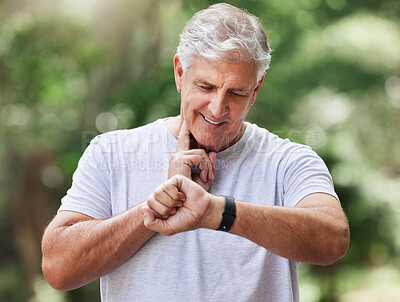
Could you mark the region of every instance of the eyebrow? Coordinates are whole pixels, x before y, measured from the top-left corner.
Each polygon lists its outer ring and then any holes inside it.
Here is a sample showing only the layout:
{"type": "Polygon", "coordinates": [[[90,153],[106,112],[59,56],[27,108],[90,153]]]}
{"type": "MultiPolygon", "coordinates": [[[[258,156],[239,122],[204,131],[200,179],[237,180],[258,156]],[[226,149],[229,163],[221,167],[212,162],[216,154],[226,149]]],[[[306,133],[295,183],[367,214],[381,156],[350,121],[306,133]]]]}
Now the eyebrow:
{"type": "MultiPolygon", "coordinates": [[[[216,88],[216,86],[215,85],[203,80],[194,80],[195,84],[200,85],[198,84],[211,87],[216,88]]],[[[239,92],[245,94],[250,94],[250,91],[248,89],[240,88],[230,88],[229,91],[239,92]]]]}

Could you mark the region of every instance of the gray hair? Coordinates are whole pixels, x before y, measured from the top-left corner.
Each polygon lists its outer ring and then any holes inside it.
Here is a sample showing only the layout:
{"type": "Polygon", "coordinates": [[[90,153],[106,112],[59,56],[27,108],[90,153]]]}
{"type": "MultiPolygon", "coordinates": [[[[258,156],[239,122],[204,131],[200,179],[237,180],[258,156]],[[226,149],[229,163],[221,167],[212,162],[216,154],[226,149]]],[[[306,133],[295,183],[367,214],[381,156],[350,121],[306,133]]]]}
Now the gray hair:
{"type": "Polygon", "coordinates": [[[257,17],[231,5],[223,3],[218,3],[198,12],[188,21],[180,36],[180,41],[177,49],[177,53],[184,73],[192,64],[194,56],[198,56],[204,60],[215,62],[222,62],[235,63],[243,61],[254,60],[258,67],[257,77],[259,81],[268,68],[271,58],[271,50],[269,44],[268,38],[262,25],[257,17]]]}

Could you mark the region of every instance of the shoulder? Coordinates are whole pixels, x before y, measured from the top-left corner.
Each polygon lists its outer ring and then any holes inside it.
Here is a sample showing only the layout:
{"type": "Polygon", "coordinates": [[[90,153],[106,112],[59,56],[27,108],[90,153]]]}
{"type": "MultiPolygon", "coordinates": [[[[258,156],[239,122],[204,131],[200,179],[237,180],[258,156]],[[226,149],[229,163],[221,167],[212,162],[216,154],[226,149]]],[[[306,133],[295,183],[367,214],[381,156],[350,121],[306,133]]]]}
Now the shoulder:
{"type": "Polygon", "coordinates": [[[249,130],[250,134],[246,143],[245,152],[247,157],[251,158],[258,163],[264,162],[269,166],[277,166],[277,168],[281,173],[285,174],[287,170],[294,169],[304,169],[307,167],[312,167],[319,170],[327,170],[327,167],[321,157],[309,146],[294,142],[293,142],[286,138],[281,138],[277,135],[269,131],[254,124],[250,124],[249,130]]]}
{"type": "Polygon", "coordinates": [[[281,138],[276,134],[271,132],[266,129],[259,126],[255,124],[248,123],[247,125],[249,134],[247,140],[246,145],[252,149],[252,151],[255,151],[281,157],[286,157],[290,156],[295,153],[304,152],[313,152],[311,147],[301,144],[292,141],[287,138],[281,138]]]}
{"type": "Polygon", "coordinates": [[[102,143],[115,140],[122,140],[126,138],[127,137],[134,135],[142,135],[151,132],[157,131],[157,130],[159,126],[160,120],[158,120],[151,123],[145,125],[130,129],[116,130],[97,135],[92,141],[91,143],[102,143]]]}
{"type": "Polygon", "coordinates": [[[135,128],[131,129],[117,130],[101,134],[95,137],[90,143],[91,146],[98,149],[101,149],[106,152],[112,152],[118,150],[122,148],[126,151],[135,151],[141,145],[157,140],[161,137],[163,133],[162,124],[162,120],[157,120],[157,121],[135,128]]]}

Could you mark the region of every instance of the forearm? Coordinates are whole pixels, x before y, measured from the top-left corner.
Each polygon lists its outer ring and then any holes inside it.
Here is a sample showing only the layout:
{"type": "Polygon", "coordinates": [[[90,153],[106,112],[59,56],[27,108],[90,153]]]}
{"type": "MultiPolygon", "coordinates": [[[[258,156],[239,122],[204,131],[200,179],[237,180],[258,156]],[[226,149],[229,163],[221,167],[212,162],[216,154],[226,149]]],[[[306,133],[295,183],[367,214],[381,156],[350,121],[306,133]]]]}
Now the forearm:
{"type": "MultiPolygon", "coordinates": [[[[335,261],[344,255],[347,249],[349,240],[349,234],[347,221],[338,203],[329,206],[323,205],[316,207],[298,207],[292,208],[276,206],[268,206],[237,201],[236,206],[237,216],[231,229],[230,233],[244,237],[276,254],[289,259],[297,261],[318,264],[329,264],[335,261]]],[[[215,205],[214,218],[208,220],[208,227],[214,229],[218,227],[223,209],[224,200],[218,199],[219,205],[215,205]]]]}
{"type": "MultiPolygon", "coordinates": [[[[320,193],[314,193],[305,197],[293,208],[278,206],[272,206],[236,201],[236,218],[230,232],[250,240],[276,254],[292,260],[317,264],[328,264],[333,262],[344,255],[348,247],[349,241],[349,232],[347,220],[338,201],[331,195],[320,193]]],[[[225,198],[220,196],[214,196],[204,190],[197,184],[187,178],[180,175],[176,175],[157,189],[157,193],[142,210],[145,216],[145,224],[148,228],[166,235],[170,235],[199,228],[217,229],[220,224],[225,205],[225,198]],[[186,196],[185,200],[174,215],[170,215],[167,220],[157,219],[151,209],[158,211],[157,203],[166,206],[174,202],[174,198],[163,192],[170,186],[175,187],[186,196]]]]}
{"type": "Polygon", "coordinates": [[[138,206],[127,211],[121,214],[105,220],[95,220],[93,219],[64,224],[54,227],[50,224],[44,235],[42,244],[43,252],[43,271],[46,278],[53,287],[63,290],[70,290],[84,285],[112,271],[127,261],[154,233],[143,225],[143,219],[138,206]]]}

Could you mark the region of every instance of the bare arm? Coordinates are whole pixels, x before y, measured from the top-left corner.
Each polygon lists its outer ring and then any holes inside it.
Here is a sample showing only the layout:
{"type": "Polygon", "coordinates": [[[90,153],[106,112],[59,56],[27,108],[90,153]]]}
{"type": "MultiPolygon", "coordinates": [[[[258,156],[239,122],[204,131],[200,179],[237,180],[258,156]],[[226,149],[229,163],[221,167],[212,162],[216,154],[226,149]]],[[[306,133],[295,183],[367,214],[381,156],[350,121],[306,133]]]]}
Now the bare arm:
{"type": "Polygon", "coordinates": [[[349,243],[349,230],[347,220],[337,200],[333,196],[326,194],[316,193],[307,196],[299,202],[297,206],[293,208],[274,206],[269,206],[237,202],[237,217],[230,232],[246,238],[264,247],[270,251],[281,256],[295,261],[326,265],[331,263],[342,257],[346,253],[349,243]]]}
{"type": "MultiPolygon", "coordinates": [[[[349,230],[347,220],[339,203],[335,198],[328,194],[316,193],[307,196],[301,200],[295,208],[262,205],[236,201],[237,216],[230,233],[244,237],[280,256],[297,261],[324,265],[332,263],[342,257],[347,250],[349,242],[349,230]]],[[[184,177],[178,175],[157,189],[156,199],[149,199],[142,210],[145,215],[145,225],[152,230],[168,235],[197,228],[203,228],[216,229],[220,224],[225,202],[223,197],[213,196],[192,181],[184,177]],[[159,198],[163,195],[161,191],[169,185],[175,186],[186,195],[186,200],[174,215],[165,220],[161,220],[156,218],[150,208],[157,211],[167,210],[157,204],[162,201],[166,207],[174,205],[173,201],[165,202],[165,198],[159,198]]]]}
{"type": "Polygon", "coordinates": [[[43,257],[42,269],[45,277],[51,286],[60,290],[69,290],[77,288],[86,284],[112,271],[127,261],[131,256],[135,254],[146,241],[153,236],[154,232],[145,227],[139,205],[121,214],[105,220],[97,220],[80,213],[68,211],[60,211],[49,225],[44,234],[42,243],[43,257]]]}
{"type": "MultiPolygon", "coordinates": [[[[142,213],[140,211],[142,204],[117,216],[104,220],[97,220],[85,215],[76,212],[66,211],[60,211],[47,228],[43,237],[42,247],[43,253],[43,273],[47,280],[55,289],[68,290],[80,287],[100,277],[109,273],[127,261],[155,233],[144,226],[142,213]]],[[[190,133],[184,122],[181,129],[176,152],[171,159],[168,174],[169,178],[176,174],[182,174],[194,181],[206,190],[208,190],[213,179],[216,167],[216,152],[207,153],[201,149],[190,150],[190,133]],[[191,169],[194,165],[199,168],[200,174],[192,174],[191,169]]],[[[87,165],[97,168],[96,153],[92,154],[98,145],[93,145],[87,158],[87,165]]],[[[157,218],[167,217],[174,214],[178,205],[174,203],[163,215],[153,212],[157,218]]],[[[100,192],[100,198],[105,198],[106,193],[100,192]]],[[[182,195],[176,194],[176,199],[182,199],[182,195]]],[[[96,177],[90,180],[97,182],[96,177]]],[[[97,186],[102,187],[102,182],[97,186]]],[[[82,177],[88,177],[87,173],[82,177]]],[[[173,191],[169,194],[178,193],[173,191]]]]}

